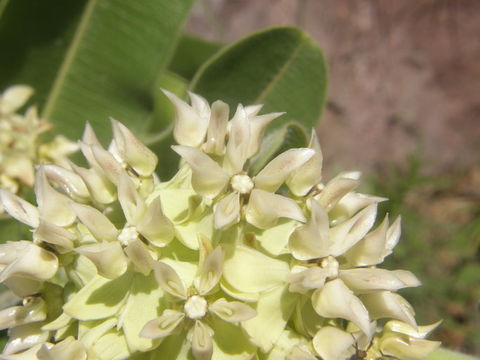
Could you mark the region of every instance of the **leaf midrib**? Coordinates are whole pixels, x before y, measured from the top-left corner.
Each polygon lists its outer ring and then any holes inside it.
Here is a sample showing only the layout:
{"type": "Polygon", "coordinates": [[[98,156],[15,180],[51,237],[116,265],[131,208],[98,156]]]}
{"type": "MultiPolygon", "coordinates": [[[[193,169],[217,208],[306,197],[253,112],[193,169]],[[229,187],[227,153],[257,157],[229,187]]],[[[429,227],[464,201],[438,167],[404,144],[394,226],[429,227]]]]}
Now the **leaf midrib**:
{"type": "Polygon", "coordinates": [[[46,102],[42,115],[43,118],[48,118],[52,110],[57,99],[68,72],[74,60],[83,36],[89,23],[91,17],[93,13],[94,9],[98,2],[98,0],[89,0],[86,6],[70,46],[68,49],[64,59],[46,102]]]}

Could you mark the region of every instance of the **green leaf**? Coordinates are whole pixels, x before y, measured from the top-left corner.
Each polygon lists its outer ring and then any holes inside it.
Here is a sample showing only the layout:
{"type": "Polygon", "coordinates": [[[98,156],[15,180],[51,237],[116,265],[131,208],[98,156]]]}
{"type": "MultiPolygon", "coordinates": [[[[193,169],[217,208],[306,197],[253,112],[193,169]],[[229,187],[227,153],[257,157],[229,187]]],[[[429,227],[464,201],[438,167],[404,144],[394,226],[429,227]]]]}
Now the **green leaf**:
{"type": "Polygon", "coordinates": [[[277,128],[292,119],[299,121],[308,128],[315,126],[325,103],[327,79],[325,59],[320,49],[308,35],[298,29],[286,27],[279,27],[259,32],[243,39],[236,43],[221,50],[204,65],[197,73],[192,82],[191,88],[196,92],[206,97],[210,102],[221,99],[234,107],[240,102],[245,105],[256,104],[265,104],[262,112],[273,112],[284,111],[288,113],[272,123],[268,129],[277,128]]]}
{"type": "Polygon", "coordinates": [[[167,65],[176,43],[177,35],[194,0],[163,1],[153,0],[136,1],[114,0],[89,0],[87,4],[46,103],[43,116],[55,124],[58,132],[72,138],[78,138],[87,120],[92,124],[102,140],[109,138],[111,133],[108,119],[111,115],[140,135],[144,134],[149,125],[154,107],[152,92],[156,80],[167,65]]]}
{"type": "Polygon", "coordinates": [[[478,358],[464,354],[457,352],[451,351],[446,349],[440,348],[428,356],[426,360],[473,360],[478,359],[478,358]]]}
{"type": "Polygon", "coordinates": [[[75,26],[78,22],[81,11],[87,0],[68,2],[61,0],[44,0],[40,1],[20,0],[0,0],[0,47],[7,56],[0,56],[0,91],[11,85],[23,83],[33,86],[36,92],[32,102],[42,105],[51,87],[74,32],[75,26]]]}
{"type": "Polygon", "coordinates": [[[191,79],[199,68],[202,65],[222,47],[222,44],[211,42],[205,40],[185,33],[180,39],[169,66],[169,70],[181,76],[186,79],[191,79]]]}

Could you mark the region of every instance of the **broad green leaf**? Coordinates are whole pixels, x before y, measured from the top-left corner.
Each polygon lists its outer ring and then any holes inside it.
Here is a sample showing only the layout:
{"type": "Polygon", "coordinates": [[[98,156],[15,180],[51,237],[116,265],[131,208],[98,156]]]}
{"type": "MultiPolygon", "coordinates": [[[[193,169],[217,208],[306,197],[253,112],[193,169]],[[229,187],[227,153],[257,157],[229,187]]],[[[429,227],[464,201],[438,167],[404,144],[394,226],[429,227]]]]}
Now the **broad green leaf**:
{"type": "Polygon", "coordinates": [[[180,39],[169,66],[169,70],[181,76],[186,79],[192,79],[192,78],[198,69],[202,65],[222,47],[222,44],[211,42],[205,40],[185,33],[180,39]]]}
{"type": "Polygon", "coordinates": [[[428,356],[426,360],[474,360],[479,358],[472,356],[465,354],[464,354],[441,348],[440,348],[428,356]]]}
{"type": "Polygon", "coordinates": [[[71,138],[78,138],[87,120],[92,124],[100,138],[104,140],[110,137],[110,124],[108,119],[111,115],[142,136],[147,128],[152,117],[154,102],[151,94],[156,80],[168,63],[176,42],[177,34],[194,0],[163,1],[153,0],[136,1],[114,0],[89,0],[87,4],[46,103],[43,115],[55,124],[58,131],[71,138]]]}
{"type": "Polygon", "coordinates": [[[50,90],[56,74],[65,54],[82,10],[87,1],[83,0],[68,2],[61,0],[44,0],[40,1],[20,0],[0,0],[0,47],[3,53],[9,56],[0,56],[0,91],[11,85],[21,83],[30,85],[36,90],[32,102],[41,106],[50,90]]]}
{"type": "Polygon", "coordinates": [[[306,127],[315,127],[325,102],[327,78],[325,59],[320,49],[311,38],[299,29],[286,27],[280,27],[265,30],[247,37],[221,50],[199,69],[192,82],[192,90],[206,97],[210,102],[221,99],[234,108],[239,102],[245,105],[256,104],[266,104],[261,112],[273,112],[284,111],[288,114],[276,120],[269,126],[270,131],[293,119],[299,121],[306,127]]]}

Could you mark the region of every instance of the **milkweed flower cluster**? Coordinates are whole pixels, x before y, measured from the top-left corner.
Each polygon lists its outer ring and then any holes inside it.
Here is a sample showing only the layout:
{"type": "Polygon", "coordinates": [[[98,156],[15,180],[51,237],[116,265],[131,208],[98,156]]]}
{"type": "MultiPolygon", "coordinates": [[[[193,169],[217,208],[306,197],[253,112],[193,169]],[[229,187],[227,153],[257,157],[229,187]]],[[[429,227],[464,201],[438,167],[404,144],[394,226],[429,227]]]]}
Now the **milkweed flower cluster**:
{"type": "Polygon", "coordinates": [[[24,300],[22,304],[0,312],[0,327],[9,329],[9,339],[1,359],[60,359],[64,360],[169,359],[345,360],[355,355],[367,359],[422,359],[439,345],[424,338],[437,324],[424,327],[416,325],[412,306],[395,291],[419,285],[419,280],[406,270],[385,270],[377,267],[392,251],[400,238],[400,219],[391,222],[387,217],[375,226],[377,204],[385,199],[355,192],[360,178],[358,172],[345,172],[325,183],[321,180],[322,154],[314,132],[308,148],[290,149],[277,156],[255,174],[250,170],[261,145],[264,129],[281,113],[259,115],[260,106],[239,106],[232,117],[225,102],[217,101],[210,106],[201,96],[190,94],[191,105],[167,92],[176,110],[174,137],[178,144],[172,149],[183,158],[178,172],[171,180],[162,182],[156,177],[157,156],[147,148],[122,124],[113,120],[113,139],[107,150],[102,146],[88,124],[79,145],[88,166],[41,165],[37,168],[35,181],[36,207],[6,190],[0,190],[1,202],[8,214],[32,228],[33,240],[12,241],[0,246],[1,281],[24,300]]]}
{"type": "Polygon", "coordinates": [[[29,107],[24,114],[17,113],[33,94],[33,88],[23,85],[15,85],[5,90],[0,96],[0,187],[15,193],[20,193],[23,187],[32,188],[34,180],[34,165],[43,162],[54,162],[66,165],[66,157],[77,150],[77,145],[69,141],[62,136],[57,136],[51,143],[41,143],[40,135],[52,127],[48,122],[40,120],[35,106],[29,107]]]}

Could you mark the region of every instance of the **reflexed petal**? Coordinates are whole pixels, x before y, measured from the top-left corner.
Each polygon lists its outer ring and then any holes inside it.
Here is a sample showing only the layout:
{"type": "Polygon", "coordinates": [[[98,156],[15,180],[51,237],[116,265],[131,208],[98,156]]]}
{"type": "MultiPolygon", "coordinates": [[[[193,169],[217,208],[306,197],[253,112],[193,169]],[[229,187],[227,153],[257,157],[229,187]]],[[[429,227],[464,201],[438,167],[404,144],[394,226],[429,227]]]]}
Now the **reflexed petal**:
{"type": "Polygon", "coordinates": [[[242,323],[242,326],[250,337],[251,341],[258,346],[264,352],[268,352],[274,345],[284,330],[298,300],[298,297],[288,292],[285,286],[278,286],[272,290],[261,294],[256,307],[257,315],[251,319],[242,323]]]}
{"type": "Polygon", "coordinates": [[[61,186],[64,192],[71,197],[75,198],[85,199],[90,196],[89,192],[86,186],[81,177],[74,172],[57,165],[44,165],[43,167],[46,175],[48,179],[61,186]]]}
{"type": "Polygon", "coordinates": [[[369,314],[367,310],[360,300],[353,293],[339,278],[326,283],[323,288],[316,290],[312,296],[312,304],[316,312],[321,316],[328,318],[341,318],[351,321],[355,324],[367,335],[370,333],[370,323],[369,314]]]}
{"type": "Polygon", "coordinates": [[[245,107],[244,109],[249,119],[250,129],[250,139],[247,154],[247,159],[253,156],[259,151],[264,131],[269,124],[275,119],[283,115],[283,112],[270,113],[258,116],[254,113],[250,115],[250,111],[249,107],[245,107]]]}
{"type": "Polygon", "coordinates": [[[233,301],[229,302],[223,298],[220,298],[210,305],[208,309],[216,315],[222,319],[228,322],[234,323],[248,320],[256,316],[256,311],[249,306],[243,303],[237,301],[233,301]]]}
{"type": "Polygon", "coordinates": [[[162,247],[168,244],[174,238],[174,227],[171,221],[164,214],[160,197],[157,197],[151,201],[142,217],[141,218],[137,226],[138,231],[154,246],[162,247]]]}
{"type": "Polygon", "coordinates": [[[213,332],[210,328],[198,319],[195,323],[192,334],[192,341],[191,339],[192,347],[192,353],[196,360],[209,360],[212,358],[213,350],[213,344],[212,340],[213,332]]]}
{"type": "Polygon", "coordinates": [[[158,161],[157,156],[137,139],[127,127],[115,120],[111,119],[114,135],[114,140],[118,151],[123,160],[134,169],[136,173],[142,176],[150,176],[154,171],[158,161]]]}
{"type": "Polygon", "coordinates": [[[348,287],[356,293],[366,293],[378,290],[386,290],[395,291],[403,288],[419,286],[420,283],[413,273],[405,270],[388,271],[388,270],[376,268],[359,268],[353,269],[340,270],[339,276],[348,287]]]}
{"type": "Polygon", "coordinates": [[[34,228],[38,227],[39,221],[39,214],[37,208],[28,202],[6,190],[0,189],[0,204],[7,213],[14,218],[19,221],[29,226],[34,228]]]}
{"type": "Polygon", "coordinates": [[[140,336],[143,337],[153,339],[165,337],[169,336],[182,322],[186,315],[182,312],[166,309],[159,318],[147,322],[141,331],[140,336]]]}
{"type": "Polygon", "coordinates": [[[307,260],[324,257],[330,255],[330,250],[331,244],[329,238],[329,221],[328,216],[322,206],[313,200],[310,202],[311,210],[311,217],[308,222],[308,223],[297,228],[291,236],[289,240],[289,247],[294,257],[299,260],[307,260]]]}
{"type": "Polygon", "coordinates": [[[401,359],[412,360],[424,360],[428,355],[439,347],[441,343],[437,341],[432,341],[421,339],[410,338],[399,334],[389,334],[386,336],[382,337],[380,344],[380,349],[384,355],[391,356],[401,359]]]}
{"type": "Polygon", "coordinates": [[[390,226],[387,232],[386,238],[387,238],[386,242],[385,257],[391,254],[393,249],[397,244],[400,238],[401,232],[401,218],[397,217],[393,223],[390,226]]]}
{"type": "Polygon", "coordinates": [[[154,260],[147,247],[142,241],[137,239],[130,242],[124,250],[129,260],[133,262],[133,263],[140,272],[145,275],[148,275],[153,268],[154,260]]]}
{"type": "Polygon", "coordinates": [[[113,280],[107,279],[99,275],[95,275],[90,281],[75,294],[71,297],[63,307],[64,312],[68,315],[76,319],[84,321],[102,319],[107,319],[118,313],[128,297],[132,282],[132,272],[127,272],[120,277],[113,280]]]}
{"type": "Polygon", "coordinates": [[[323,157],[315,130],[312,130],[311,139],[310,138],[309,148],[314,150],[315,154],[305,163],[288,177],[286,181],[287,185],[294,195],[299,196],[305,196],[311,188],[321,182],[320,181],[322,176],[323,157]]]}
{"type": "Polygon", "coordinates": [[[388,214],[378,227],[369,233],[346,253],[346,257],[349,263],[355,266],[361,266],[376,265],[383,262],[386,245],[386,237],[388,226],[388,214]]]}
{"type": "Polygon", "coordinates": [[[329,211],[329,216],[333,224],[341,222],[353,216],[360,210],[372,204],[382,202],[388,200],[387,198],[368,195],[351,191],[353,192],[349,192],[339,200],[335,206],[329,211]]]}
{"type": "Polygon", "coordinates": [[[190,106],[174,94],[166,90],[162,90],[164,93],[170,100],[173,104],[175,109],[175,125],[173,133],[175,139],[178,144],[186,146],[198,147],[204,140],[208,125],[208,119],[207,119],[199,114],[190,106]]]}
{"type": "Polygon", "coordinates": [[[73,223],[76,217],[70,206],[72,202],[68,197],[54,190],[48,182],[43,168],[41,165],[36,172],[35,188],[35,192],[38,206],[38,210],[42,218],[51,222],[59,226],[67,226],[73,223]]]}
{"type": "Polygon", "coordinates": [[[32,95],[34,91],[30,86],[22,85],[14,85],[6,89],[0,96],[0,113],[5,114],[9,114],[13,113],[25,104],[32,95]]]}
{"type": "Polygon", "coordinates": [[[71,164],[73,170],[82,178],[90,193],[93,199],[97,202],[101,204],[109,204],[116,199],[116,190],[113,184],[106,178],[94,169],[87,169],[79,167],[72,163],[71,164]]]}
{"type": "Polygon", "coordinates": [[[247,159],[249,142],[250,140],[250,128],[246,113],[243,106],[239,105],[234,116],[230,122],[229,136],[226,151],[224,167],[229,174],[233,175],[242,172],[245,163],[247,159]]]}
{"type": "Polygon", "coordinates": [[[118,199],[121,205],[124,214],[128,224],[132,225],[136,225],[139,219],[143,214],[145,205],[143,200],[140,196],[136,190],[135,185],[131,179],[126,173],[122,173],[118,181],[118,199]]]}
{"type": "Polygon", "coordinates": [[[346,194],[353,190],[359,185],[360,172],[345,172],[340,174],[327,183],[325,187],[319,195],[315,197],[320,204],[328,211],[332,209],[346,194]]]}
{"type": "Polygon", "coordinates": [[[3,360],[39,360],[39,359],[36,355],[39,350],[43,345],[42,343],[36,345],[25,351],[18,353],[14,354],[10,354],[8,355],[4,353],[0,355],[0,359],[3,360]]]}
{"type": "Polygon", "coordinates": [[[299,272],[292,273],[289,278],[290,285],[289,287],[289,291],[302,293],[304,294],[313,289],[318,289],[323,287],[328,275],[327,271],[321,268],[317,267],[309,268],[299,272]]]}
{"type": "Polygon", "coordinates": [[[225,259],[223,270],[223,279],[233,287],[241,292],[250,293],[256,293],[270,290],[280,285],[284,284],[287,277],[290,272],[289,267],[287,263],[267,256],[251,248],[243,246],[236,247],[232,257],[225,259]]]}
{"type": "Polygon", "coordinates": [[[216,155],[223,155],[225,151],[225,139],[227,132],[227,128],[229,113],[229,105],[221,101],[215,101],[211,107],[211,116],[208,128],[207,136],[205,146],[205,152],[210,153],[216,155]]]}
{"type": "Polygon", "coordinates": [[[0,263],[8,265],[0,272],[0,282],[4,282],[6,279],[17,276],[35,280],[48,280],[54,276],[58,268],[58,258],[52,253],[28,241],[20,241],[0,245],[0,263]],[[12,256],[14,259],[7,259],[12,256]]]}
{"type": "Polygon", "coordinates": [[[277,156],[272,160],[255,176],[254,181],[255,185],[257,188],[271,192],[275,192],[293,172],[309,161],[315,154],[314,150],[307,148],[299,148],[297,149],[290,149],[277,156]]]}
{"type": "Polygon", "coordinates": [[[273,226],[278,219],[283,217],[288,218],[302,222],[306,221],[305,217],[301,209],[294,200],[283,196],[257,189],[255,189],[251,192],[246,211],[246,220],[251,224],[259,228],[264,229],[273,226]]]}
{"type": "Polygon", "coordinates": [[[217,203],[214,210],[215,228],[220,229],[225,228],[233,224],[237,223],[240,219],[240,198],[238,192],[233,192],[226,196],[217,203]]]}
{"type": "Polygon", "coordinates": [[[41,323],[33,323],[31,324],[21,325],[10,329],[8,342],[6,344],[3,351],[3,355],[8,355],[16,353],[32,347],[32,346],[43,343],[47,341],[49,337],[49,333],[41,330],[41,323]]]}
{"type": "Polygon", "coordinates": [[[221,277],[222,273],[222,269],[224,261],[224,256],[221,248],[217,247],[214,251],[209,254],[205,259],[200,270],[199,277],[199,281],[194,283],[200,295],[205,295],[213,289],[218,283],[221,277]]]}
{"type": "Polygon", "coordinates": [[[189,164],[192,169],[192,185],[196,192],[205,196],[214,197],[225,188],[229,180],[228,176],[216,162],[207,155],[194,148],[185,146],[172,146],[172,149],[176,152],[189,164]]]}
{"type": "Polygon", "coordinates": [[[171,295],[184,300],[187,296],[186,290],[182,280],[177,273],[171,266],[166,264],[162,262],[155,262],[154,265],[154,269],[155,277],[162,288],[171,295]]]}
{"type": "Polygon", "coordinates": [[[83,246],[75,249],[75,251],[84,256],[85,256],[94,263],[98,271],[98,274],[109,279],[114,279],[124,274],[128,266],[128,261],[119,242],[103,242],[96,244],[83,246]]]}
{"type": "Polygon", "coordinates": [[[350,219],[330,229],[330,239],[332,243],[331,250],[331,254],[334,256],[338,256],[343,254],[361,240],[371,228],[375,222],[377,211],[377,204],[372,204],[350,219]]]}
{"type": "Polygon", "coordinates": [[[76,234],[61,227],[44,220],[40,220],[40,224],[34,233],[34,239],[55,245],[59,247],[58,251],[61,253],[67,252],[73,249],[74,243],[73,243],[77,238],[76,234]]]}
{"type": "Polygon", "coordinates": [[[79,341],[70,336],[57,344],[50,346],[43,345],[37,354],[39,360],[87,360],[87,353],[82,342],[79,341]]]}
{"type": "Polygon", "coordinates": [[[104,240],[112,242],[116,240],[119,233],[116,228],[108,218],[95,208],[90,206],[76,203],[71,203],[71,207],[80,220],[88,229],[97,240],[104,240]]]}
{"type": "Polygon", "coordinates": [[[441,320],[429,325],[422,326],[418,326],[415,328],[408,324],[397,320],[391,320],[386,323],[384,327],[384,331],[391,331],[401,333],[407,335],[411,337],[420,338],[425,338],[430,333],[436,329],[442,322],[441,320]]]}
{"type": "Polygon", "coordinates": [[[113,184],[118,185],[118,180],[123,173],[125,172],[121,164],[115,159],[111,153],[104,149],[100,146],[95,145],[91,145],[91,150],[94,157],[100,167],[103,171],[103,173],[113,184]]]}
{"type": "Polygon", "coordinates": [[[14,328],[13,327],[30,323],[35,322],[41,321],[46,319],[46,312],[47,310],[45,302],[40,298],[34,298],[33,300],[26,304],[22,306],[15,306],[4,309],[0,311],[0,329],[14,328]]]}
{"type": "Polygon", "coordinates": [[[353,346],[355,342],[355,338],[349,333],[337,328],[329,326],[325,326],[318,331],[312,341],[315,350],[323,360],[347,360],[355,351],[353,346]]]}
{"type": "Polygon", "coordinates": [[[368,310],[372,319],[387,318],[393,318],[404,322],[415,328],[417,327],[414,317],[415,313],[412,306],[404,298],[397,294],[387,291],[383,291],[381,292],[376,292],[369,294],[362,295],[361,298],[363,303],[368,310]]]}

